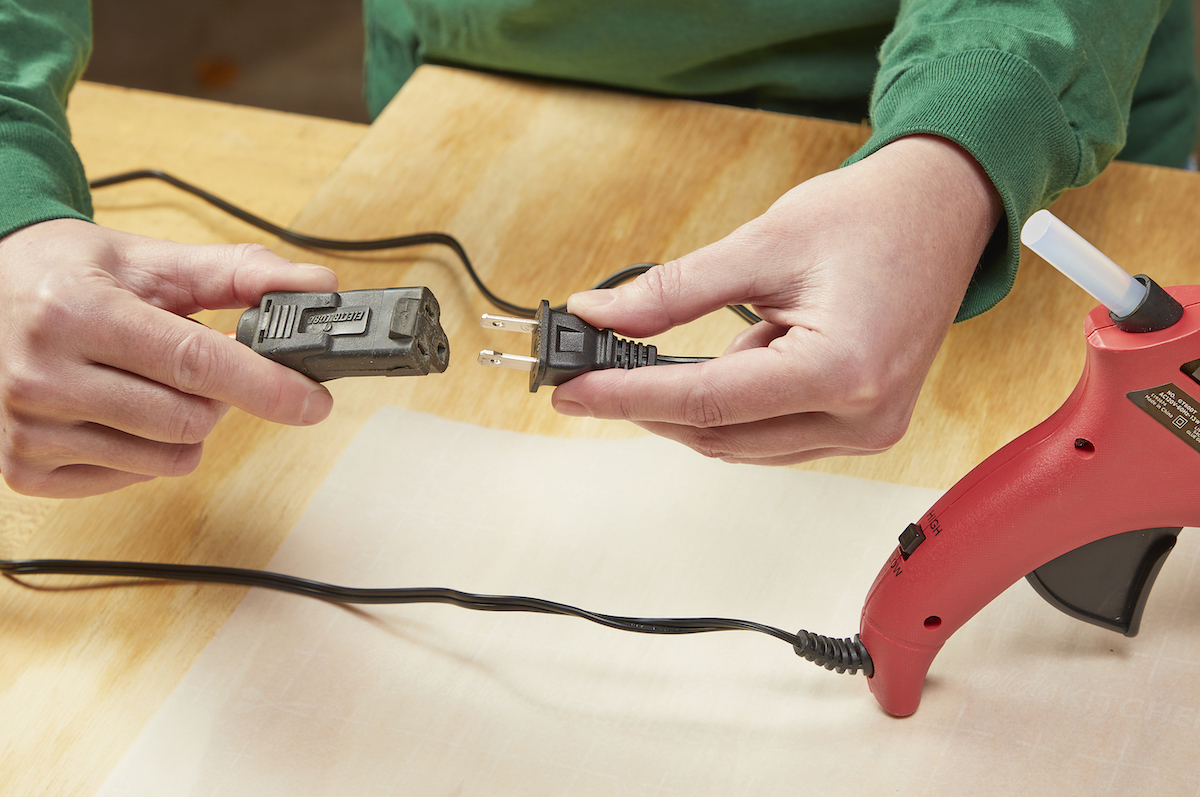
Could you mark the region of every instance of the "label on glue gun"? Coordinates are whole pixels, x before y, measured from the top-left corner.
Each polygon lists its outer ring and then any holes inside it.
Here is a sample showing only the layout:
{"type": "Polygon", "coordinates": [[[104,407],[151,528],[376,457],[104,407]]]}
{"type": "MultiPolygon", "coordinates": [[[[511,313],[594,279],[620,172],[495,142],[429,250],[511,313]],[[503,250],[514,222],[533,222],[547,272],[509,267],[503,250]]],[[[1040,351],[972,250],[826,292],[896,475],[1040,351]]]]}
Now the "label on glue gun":
{"type": "Polygon", "coordinates": [[[1200,403],[1175,384],[1168,383],[1157,387],[1128,393],[1128,398],[1169,431],[1200,453],[1200,403]]]}

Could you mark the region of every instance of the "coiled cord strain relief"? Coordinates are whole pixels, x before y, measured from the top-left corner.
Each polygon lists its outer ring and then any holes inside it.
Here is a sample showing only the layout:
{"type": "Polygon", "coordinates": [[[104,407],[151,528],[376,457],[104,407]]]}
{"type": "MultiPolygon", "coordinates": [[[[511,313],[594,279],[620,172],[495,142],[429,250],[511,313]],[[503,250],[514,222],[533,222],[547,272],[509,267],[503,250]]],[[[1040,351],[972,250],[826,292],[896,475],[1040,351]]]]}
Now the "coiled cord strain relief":
{"type": "Polygon", "coordinates": [[[657,348],[651,344],[646,344],[624,339],[614,336],[614,367],[620,369],[630,369],[656,365],[657,348]]]}
{"type": "Polygon", "coordinates": [[[828,637],[801,630],[796,635],[800,641],[793,646],[797,655],[826,669],[842,673],[857,674],[860,670],[870,678],[873,674],[873,663],[859,636],[841,639],[828,637]]]}

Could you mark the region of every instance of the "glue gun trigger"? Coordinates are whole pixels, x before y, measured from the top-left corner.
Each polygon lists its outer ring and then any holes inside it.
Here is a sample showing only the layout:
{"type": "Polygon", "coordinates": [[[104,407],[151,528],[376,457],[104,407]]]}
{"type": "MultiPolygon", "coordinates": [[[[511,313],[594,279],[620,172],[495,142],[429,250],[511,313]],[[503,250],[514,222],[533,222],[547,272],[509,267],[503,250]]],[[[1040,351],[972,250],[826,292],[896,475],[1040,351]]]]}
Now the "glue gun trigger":
{"type": "Polygon", "coordinates": [[[1158,573],[1177,540],[1181,527],[1137,530],[1099,539],[1071,551],[1045,564],[1025,577],[1043,598],[1070,616],[1131,637],[1137,635],[1145,604],[1158,573]]]}

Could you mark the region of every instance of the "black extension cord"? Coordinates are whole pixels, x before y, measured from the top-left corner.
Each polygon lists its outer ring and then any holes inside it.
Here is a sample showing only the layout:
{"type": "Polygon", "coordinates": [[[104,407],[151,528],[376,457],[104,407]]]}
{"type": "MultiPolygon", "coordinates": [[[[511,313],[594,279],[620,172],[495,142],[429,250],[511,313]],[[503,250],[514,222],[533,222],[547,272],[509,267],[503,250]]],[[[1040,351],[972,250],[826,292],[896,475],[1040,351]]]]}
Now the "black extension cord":
{"type": "MultiPolygon", "coordinates": [[[[602,614],[547,600],[519,596],[483,595],[445,588],[405,588],[371,589],[339,586],[261,570],[214,566],[91,560],[31,559],[27,560],[0,560],[0,573],[21,584],[19,576],[51,574],[219,583],[276,590],[338,603],[372,604],[443,603],[474,610],[542,613],[576,617],[619,630],[650,634],[692,634],[741,629],[766,634],[791,644],[797,655],[835,672],[873,674],[872,660],[858,637],[842,639],[826,637],[801,630],[793,634],[771,626],[743,620],[723,618],[642,618],[602,614]]],[[[435,244],[447,246],[458,255],[473,282],[490,303],[506,312],[528,317],[546,317],[549,307],[525,308],[499,298],[480,279],[461,244],[449,234],[434,232],[363,241],[317,238],[282,228],[162,171],[140,170],[93,181],[89,186],[99,188],[139,179],[157,179],[169,183],[242,220],[298,246],[341,251],[367,251],[435,244]]],[[[613,287],[651,268],[654,264],[640,264],[620,271],[600,283],[597,288],[613,287]]],[[[730,308],[752,323],[761,319],[741,306],[730,308]]]]}
{"type": "MultiPolygon", "coordinates": [[[[332,239],[307,235],[279,226],[192,184],[160,170],[141,169],[92,180],[88,187],[95,189],[143,179],[153,179],[168,183],[253,226],[296,246],[334,251],[376,251],[434,244],[450,248],[461,261],[468,276],[486,300],[498,309],[521,317],[532,318],[537,312],[537,308],[522,306],[500,298],[488,288],[476,271],[461,243],[451,235],[441,232],[429,232],[366,240],[332,239]]],[[[595,285],[594,289],[611,288],[630,280],[654,267],[656,263],[643,263],[630,266],[614,273],[595,285]]],[[[749,323],[756,323],[762,319],[743,305],[732,305],[728,308],[749,323]]],[[[554,310],[565,310],[565,305],[557,305],[554,310]]]]}

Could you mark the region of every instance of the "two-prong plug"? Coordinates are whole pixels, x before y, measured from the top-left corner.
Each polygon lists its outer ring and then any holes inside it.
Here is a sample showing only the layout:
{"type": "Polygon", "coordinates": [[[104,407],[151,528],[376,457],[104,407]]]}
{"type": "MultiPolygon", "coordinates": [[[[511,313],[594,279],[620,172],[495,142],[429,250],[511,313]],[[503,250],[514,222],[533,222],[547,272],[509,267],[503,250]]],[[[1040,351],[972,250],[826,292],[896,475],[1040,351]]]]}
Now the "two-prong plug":
{"type": "Polygon", "coordinates": [[[656,346],[619,338],[611,329],[601,330],[573,314],[551,308],[547,300],[542,300],[534,319],[517,318],[485,314],[481,318],[481,326],[493,329],[532,333],[531,356],[507,354],[491,350],[480,351],[479,363],[486,366],[511,368],[528,371],[530,392],[535,392],[543,385],[557,386],[586,372],[614,368],[627,369],[666,364],[700,362],[710,358],[687,358],[658,356],[656,346]]]}

